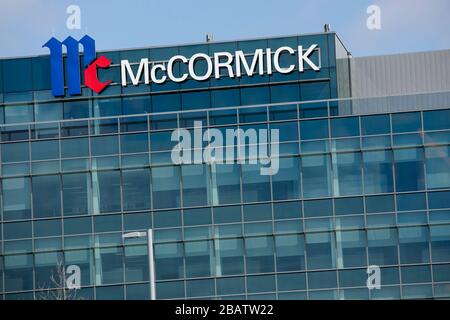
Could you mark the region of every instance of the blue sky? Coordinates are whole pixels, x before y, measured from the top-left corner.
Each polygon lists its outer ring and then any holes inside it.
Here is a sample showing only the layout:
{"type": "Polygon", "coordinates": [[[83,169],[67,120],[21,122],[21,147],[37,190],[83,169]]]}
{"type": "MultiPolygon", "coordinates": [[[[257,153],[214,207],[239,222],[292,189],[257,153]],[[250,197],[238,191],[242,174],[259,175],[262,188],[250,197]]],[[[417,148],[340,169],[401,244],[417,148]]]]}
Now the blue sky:
{"type": "Polygon", "coordinates": [[[337,32],[349,50],[356,56],[360,56],[445,49],[450,49],[450,1],[446,0],[262,0],[166,0],[162,1],[146,0],[0,0],[0,57],[24,56],[42,54],[48,54],[47,49],[40,47],[52,36],[62,39],[69,35],[78,38],[86,33],[96,39],[97,50],[180,44],[204,41],[205,35],[212,32],[215,41],[318,32],[322,31],[324,23],[330,23],[333,30],[337,32]],[[70,30],[66,28],[66,8],[72,4],[80,5],[81,11],[81,30],[70,30]],[[366,26],[367,14],[367,7],[374,4],[381,8],[381,30],[368,30],[366,26]]]}

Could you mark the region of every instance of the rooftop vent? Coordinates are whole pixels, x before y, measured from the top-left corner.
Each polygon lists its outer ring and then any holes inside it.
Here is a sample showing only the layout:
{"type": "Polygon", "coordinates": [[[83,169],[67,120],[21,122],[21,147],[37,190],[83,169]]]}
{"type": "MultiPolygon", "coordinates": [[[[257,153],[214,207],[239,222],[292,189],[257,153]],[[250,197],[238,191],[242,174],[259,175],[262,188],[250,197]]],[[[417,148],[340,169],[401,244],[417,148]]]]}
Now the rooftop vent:
{"type": "Polygon", "coordinates": [[[330,32],[331,28],[331,25],[327,23],[327,24],[324,25],[324,32],[326,33],[330,32]]]}
{"type": "Polygon", "coordinates": [[[211,34],[207,34],[206,37],[206,42],[208,42],[208,43],[213,41],[213,35],[211,34]]]}

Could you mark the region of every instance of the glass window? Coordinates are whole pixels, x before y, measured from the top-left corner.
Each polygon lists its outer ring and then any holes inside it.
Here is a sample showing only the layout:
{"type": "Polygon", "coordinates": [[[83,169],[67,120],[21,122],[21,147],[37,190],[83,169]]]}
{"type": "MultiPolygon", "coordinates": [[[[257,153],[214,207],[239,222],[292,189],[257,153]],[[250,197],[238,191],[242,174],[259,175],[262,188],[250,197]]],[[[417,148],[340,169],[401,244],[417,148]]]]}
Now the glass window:
{"type": "Polygon", "coordinates": [[[272,176],[272,184],[273,200],[279,200],[296,199],[300,198],[300,159],[296,157],[294,158],[279,158],[279,169],[277,173],[272,176]]]}
{"type": "Polygon", "coordinates": [[[123,209],[127,211],[138,210],[143,210],[151,208],[150,199],[150,171],[147,169],[138,169],[136,170],[126,170],[122,171],[122,179],[123,205],[123,209]]]}
{"type": "Polygon", "coordinates": [[[242,239],[225,239],[223,240],[216,240],[215,245],[216,258],[219,264],[216,268],[217,272],[217,276],[227,275],[244,274],[244,247],[242,239]]]}
{"type": "Polygon", "coordinates": [[[125,261],[125,282],[133,282],[148,281],[149,277],[148,270],[149,272],[147,246],[126,246],[124,250],[125,250],[124,263],[125,261]]]}
{"type": "Polygon", "coordinates": [[[77,173],[73,174],[66,174],[62,175],[63,192],[63,209],[64,215],[75,215],[86,214],[90,212],[89,207],[89,199],[92,192],[91,189],[91,184],[90,177],[89,173],[77,173]]]}
{"type": "Polygon", "coordinates": [[[394,196],[392,195],[381,195],[377,196],[373,196],[367,197],[365,198],[366,202],[366,212],[369,213],[394,212],[395,208],[395,203],[394,196]]]}
{"type": "Polygon", "coordinates": [[[339,267],[344,268],[364,266],[367,264],[366,251],[366,235],[364,231],[346,231],[342,232],[336,232],[337,246],[337,251],[339,267]]]}
{"type": "Polygon", "coordinates": [[[379,229],[375,230],[368,230],[367,233],[368,241],[369,263],[376,265],[393,265],[398,263],[398,253],[397,248],[398,238],[396,229],[379,229]]]}
{"type": "Polygon", "coordinates": [[[57,140],[48,140],[44,141],[33,141],[31,144],[31,156],[32,160],[37,160],[58,159],[59,157],[59,141],[57,140]]]}
{"type": "Polygon", "coordinates": [[[274,272],[274,245],[272,237],[253,237],[251,238],[245,238],[246,258],[246,263],[247,273],[255,273],[274,272]]]}
{"type": "Polygon", "coordinates": [[[336,198],[334,202],[335,208],[335,214],[338,215],[345,215],[360,214],[364,213],[364,202],[362,197],[355,197],[353,198],[336,198]]]}
{"type": "Polygon", "coordinates": [[[209,208],[200,208],[198,209],[188,209],[184,210],[183,215],[183,222],[185,226],[201,225],[205,225],[212,224],[211,209],[209,208]]]}
{"type": "Polygon", "coordinates": [[[190,280],[186,282],[186,296],[189,297],[204,297],[211,296],[211,297],[215,295],[215,283],[214,279],[202,279],[200,280],[190,280]]]}
{"type": "Polygon", "coordinates": [[[29,222],[22,222],[6,223],[3,225],[4,239],[7,240],[18,239],[31,238],[32,236],[32,226],[31,221],[27,221],[29,222]]]}
{"type": "Polygon", "coordinates": [[[55,217],[61,215],[61,184],[59,175],[52,175],[48,176],[36,176],[32,178],[33,196],[33,212],[34,218],[55,217]]]}
{"type": "Polygon", "coordinates": [[[145,284],[139,284],[127,285],[126,288],[126,296],[127,300],[149,300],[150,298],[150,292],[149,294],[150,289],[148,283],[143,283],[145,284]]]}
{"type": "Polygon", "coordinates": [[[211,241],[198,241],[194,242],[185,242],[185,259],[186,277],[206,277],[210,276],[214,274],[213,256],[213,247],[211,241]]]}
{"type": "Polygon", "coordinates": [[[124,231],[139,230],[147,230],[152,227],[151,218],[151,214],[148,212],[144,212],[142,213],[126,214],[123,216],[124,224],[124,231]]]}
{"type": "Polygon", "coordinates": [[[301,121],[300,124],[300,135],[302,140],[322,139],[329,138],[328,120],[310,120],[308,121],[301,121]]]}
{"type": "Polygon", "coordinates": [[[212,198],[213,205],[236,203],[238,203],[241,201],[240,192],[240,165],[233,163],[235,164],[215,164],[211,165],[212,198]]]}
{"type": "Polygon", "coordinates": [[[28,91],[33,89],[32,72],[32,61],[31,57],[26,59],[9,59],[3,61],[3,79],[5,79],[3,86],[4,92],[9,92],[28,91]],[[5,80],[8,79],[8,81],[5,80]]]}
{"type": "Polygon", "coordinates": [[[239,206],[229,206],[227,207],[216,207],[212,210],[214,210],[214,224],[230,223],[235,222],[241,222],[242,218],[241,207],[239,206]]]}
{"type": "Polygon", "coordinates": [[[307,268],[310,269],[318,269],[335,268],[335,239],[333,233],[312,233],[310,234],[306,234],[306,246],[307,268]]]}
{"type": "Polygon", "coordinates": [[[301,203],[300,201],[296,201],[294,202],[274,203],[273,206],[274,215],[274,219],[286,219],[301,218],[302,216],[302,210],[301,203]]]}
{"type": "Polygon", "coordinates": [[[212,90],[211,93],[211,106],[214,108],[218,107],[235,106],[239,106],[241,102],[240,101],[240,93],[239,89],[222,89],[218,90],[212,90]]]}
{"type": "Polygon", "coordinates": [[[180,206],[180,173],[179,167],[156,167],[152,169],[152,176],[153,198],[153,206],[155,209],[168,208],[175,208],[180,206]]]}
{"type": "Polygon", "coordinates": [[[4,281],[5,291],[12,291],[33,290],[33,259],[31,253],[26,255],[10,255],[4,257],[4,281]]]}
{"type": "Polygon", "coordinates": [[[384,151],[363,152],[364,170],[364,180],[365,192],[369,194],[372,193],[385,193],[393,191],[393,178],[392,159],[392,155],[391,151],[384,151]]]}
{"type": "Polygon", "coordinates": [[[92,137],[91,140],[91,152],[92,156],[100,156],[105,155],[118,154],[119,152],[118,141],[117,136],[100,136],[98,137],[92,137]]]}
{"type": "Polygon", "coordinates": [[[81,286],[88,286],[93,284],[94,268],[94,263],[93,254],[92,250],[88,249],[82,249],[84,250],[64,251],[65,257],[65,262],[66,266],[69,265],[76,265],[80,268],[81,274],[81,286]]]}
{"type": "Polygon", "coordinates": [[[256,221],[271,220],[272,218],[272,209],[270,204],[257,204],[253,205],[247,205],[243,206],[244,220],[245,221],[256,221]]]}
{"type": "Polygon", "coordinates": [[[303,156],[301,164],[302,164],[303,184],[303,194],[305,198],[326,197],[331,195],[331,176],[330,160],[328,155],[320,155],[316,156],[303,156]]]}
{"type": "Polygon", "coordinates": [[[261,104],[270,103],[270,91],[268,86],[264,86],[260,87],[242,87],[241,89],[241,93],[242,105],[254,105],[261,104]]]}
{"type": "Polygon", "coordinates": [[[95,250],[99,250],[98,261],[96,261],[96,267],[100,270],[97,270],[96,279],[96,284],[98,285],[105,284],[122,283],[124,279],[123,278],[123,255],[122,248],[101,248],[95,250]]]}
{"type": "Polygon", "coordinates": [[[281,85],[271,85],[270,88],[270,93],[271,101],[272,103],[285,102],[291,102],[299,101],[300,99],[300,89],[298,84],[285,84],[281,85]]]}
{"type": "MultiPolygon", "coordinates": [[[[309,289],[317,289],[332,288],[336,288],[337,286],[337,275],[336,271],[325,271],[323,272],[314,272],[308,273],[308,281],[309,289]]],[[[324,294],[327,291],[323,291],[324,294]]]]}
{"type": "Polygon", "coordinates": [[[208,165],[204,164],[205,165],[200,164],[198,165],[185,165],[181,166],[182,177],[183,193],[183,205],[188,207],[191,206],[199,206],[206,205],[210,203],[210,183],[209,170],[208,165]]]}
{"type": "Polygon", "coordinates": [[[149,151],[148,142],[148,134],[146,133],[143,133],[139,134],[130,134],[122,135],[120,136],[121,148],[121,153],[130,153],[147,152],[149,151]]]}
{"type": "Polygon", "coordinates": [[[338,153],[336,156],[336,170],[333,171],[337,177],[338,184],[335,184],[334,195],[338,196],[357,195],[362,193],[362,166],[361,153],[338,153]]]}
{"type": "Polygon", "coordinates": [[[450,146],[444,146],[442,147],[432,147],[426,148],[425,152],[426,164],[426,169],[427,185],[428,189],[442,189],[450,187],[450,146]]]}
{"type": "MultiPolygon", "coordinates": [[[[35,261],[35,287],[43,289],[52,288],[60,288],[60,286],[65,284],[65,280],[63,274],[65,266],[64,266],[62,258],[62,254],[58,252],[51,252],[47,253],[41,253],[35,254],[34,263],[35,261]]],[[[45,291],[37,295],[46,295],[45,291]]]]}
{"type": "Polygon", "coordinates": [[[138,96],[134,97],[130,96],[132,97],[124,97],[122,101],[123,107],[123,114],[129,115],[132,114],[143,114],[151,111],[151,101],[150,96],[138,96]]]}
{"type": "Polygon", "coordinates": [[[28,161],[29,159],[29,144],[26,142],[22,143],[1,144],[2,158],[2,162],[7,163],[7,162],[11,162],[28,161]]]}
{"type": "Polygon", "coordinates": [[[415,148],[413,149],[403,149],[394,151],[395,170],[396,188],[396,192],[414,191],[423,190],[425,187],[425,179],[423,161],[423,149],[419,148],[415,148]]]}
{"type": "Polygon", "coordinates": [[[236,294],[245,293],[245,278],[243,277],[227,277],[225,278],[217,278],[216,280],[217,294],[220,295],[236,294]]]}
{"type": "Polygon", "coordinates": [[[64,119],[72,119],[89,118],[90,116],[90,102],[87,100],[80,100],[76,101],[72,101],[66,102],[64,104],[64,119]]]}
{"type": "Polygon", "coordinates": [[[175,144],[178,140],[178,138],[174,141],[171,140],[172,135],[172,131],[165,131],[163,132],[157,132],[151,133],[150,137],[151,145],[151,150],[152,152],[156,151],[171,150],[175,147],[175,144]]]}
{"type": "Polygon", "coordinates": [[[265,201],[270,200],[270,176],[266,175],[261,175],[261,171],[262,166],[259,164],[242,164],[242,178],[243,200],[245,202],[250,202],[265,201]]]}
{"type": "Polygon", "coordinates": [[[432,259],[433,262],[445,262],[450,261],[450,250],[448,249],[450,246],[450,225],[444,225],[440,226],[431,226],[430,229],[431,237],[432,259]]]}
{"type": "Polygon", "coordinates": [[[3,207],[3,220],[11,220],[24,219],[31,218],[31,186],[29,178],[15,178],[13,179],[3,179],[2,183],[3,207]]]}
{"type": "Polygon", "coordinates": [[[338,137],[360,136],[359,129],[359,118],[357,117],[351,117],[349,118],[339,118],[331,119],[331,136],[335,138],[338,137]]]}
{"type": "Polygon", "coordinates": [[[121,231],[122,227],[122,220],[121,215],[116,214],[114,215],[95,215],[94,218],[94,232],[97,233],[108,232],[117,231],[121,231]]]}
{"type": "Polygon", "coordinates": [[[173,93],[169,94],[164,94],[152,95],[152,112],[154,113],[161,112],[174,111],[181,110],[181,97],[179,93],[173,93]]]}
{"type": "Polygon", "coordinates": [[[81,218],[76,218],[64,219],[64,235],[81,234],[92,233],[92,218],[90,217],[83,217],[81,218]]]}
{"type": "MultiPolygon", "coordinates": [[[[155,244],[155,262],[156,280],[175,279],[184,278],[183,247],[181,243],[170,243],[168,244],[155,244]]],[[[159,291],[157,290],[157,291],[159,295],[159,291]]]]}
{"type": "Polygon", "coordinates": [[[389,134],[391,130],[390,129],[390,120],[389,115],[375,115],[373,116],[367,116],[361,117],[362,135],[370,135],[385,134],[389,134]]]}
{"type": "Polygon", "coordinates": [[[287,274],[278,274],[277,277],[278,290],[281,291],[304,290],[306,289],[306,278],[305,273],[291,273],[287,274]]]}
{"type": "Polygon", "coordinates": [[[154,225],[155,228],[159,228],[178,227],[182,225],[182,220],[181,211],[179,210],[166,210],[164,211],[158,211],[153,213],[154,225]]]}
{"type": "MultiPolygon", "coordinates": [[[[273,275],[260,275],[256,276],[248,276],[247,279],[247,292],[250,293],[255,293],[262,292],[266,293],[268,292],[275,291],[275,276],[273,275]]],[[[273,301],[274,297],[271,295],[269,295],[268,299],[273,301]]],[[[257,297],[262,297],[260,296],[254,296],[257,297]]],[[[251,301],[251,297],[249,297],[250,299],[251,301]]]]}
{"type": "Polygon", "coordinates": [[[5,124],[19,123],[23,123],[34,122],[33,107],[32,105],[14,105],[16,106],[4,107],[4,118],[5,124]]]}
{"type": "Polygon", "coordinates": [[[450,110],[437,110],[435,111],[427,111],[423,113],[424,127],[424,131],[450,129],[450,110]]]}
{"type": "Polygon", "coordinates": [[[407,228],[399,228],[400,261],[403,264],[421,263],[425,263],[429,262],[429,235],[427,227],[409,227],[407,228]]]}
{"type": "Polygon", "coordinates": [[[89,156],[89,143],[88,138],[78,138],[76,139],[61,139],[61,154],[62,158],[82,157],[86,157],[89,156]]]}
{"type": "Polygon", "coordinates": [[[422,127],[421,120],[421,116],[420,112],[413,112],[411,113],[404,113],[392,114],[392,124],[394,133],[415,132],[420,131],[422,127]]]}
{"type": "Polygon", "coordinates": [[[413,194],[397,194],[396,198],[397,202],[397,210],[400,211],[405,211],[422,210],[426,209],[426,194],[424,193],[415,193],[413,194]]]}
{"type": "Polygon", "coordinates": [[[304,201],[304,217],[311,217],[328,216],[332,216],[333,214],[333,203],[331,199],[326,199],[322,200],[318,200],[304,201]]]}
{"type": "Polygon", "coordinates": [[[285,235],[281,236],[275,236],[275,243],[277,267],[278,272],[288,271],[305,270],[304,243],[304,236],[300,235],[285,235]]]}
{"type": "Polygon", "coordinates": [[[92,172],[93,188],[94,208],[94,212],[117,212],[121,210],[120,195],[120,171],[100,171],[98,172],[92,172]]]}
{"type": "Polygon", "coordinates": [[[34,237],[41,237],[60,236],[62,232],[62,220],[60,219],[53,219],[49,220],[48,219],[44,220],[36,220],[33,222],[34,230],[34,237]]]}

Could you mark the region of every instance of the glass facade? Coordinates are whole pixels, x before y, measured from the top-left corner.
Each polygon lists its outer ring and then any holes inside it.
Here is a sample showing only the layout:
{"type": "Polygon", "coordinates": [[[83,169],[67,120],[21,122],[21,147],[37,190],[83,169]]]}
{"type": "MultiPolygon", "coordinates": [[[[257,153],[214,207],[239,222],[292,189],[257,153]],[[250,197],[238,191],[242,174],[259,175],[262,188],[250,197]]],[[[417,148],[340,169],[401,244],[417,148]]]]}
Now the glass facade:
{"type": "Polygon", "coordinates": [[[78,295],[85,299],[149,299],[149,269],[146,238],[124,239],[123,233],[153,229],[156,276],[156,294],[158,299],[208,298],[213,299],[359,299],[450,298],[450,109],[356,116],[349,107],[351,100],[342,99],[342,84],[336,75],[343,64],[338,62],[336,51],[344,50],[335,33],[305,36],[111,52],[103,53],[113,61],[113,66],[99,73],[100,78],[114,79],[114,83],[99,95],[84,87],[82,96],[55,98],[51,95],[48,56],[0,60],[0,154],[1,164],[0,299],[37,299],[55,286],[49,280],[59,264],[79,266],[81,273],[81,289],[78,295]],[[181,84],[171,83],[120,87],[120,59],[164,61],[176,54],[241,50],[251,52],[258,48],[298,47],[318,43],[320,48],[311,58],[321,63],[321,70],[236,78],[223,77],[200,82],[189,79],[181,84]],[[238,163],[212,165],[207,163],[176,165],[171,161],[171,151],[176,143],[170,140],[173,130],[179,128],[193,129],[194,120],[202,121],[204,128],[239,128],[278,129],[280,134],[279,172],[271,176],[260,175],[260,164],[238,163]],[[381,289],[368,290],[366,267],[378,265],[381,271],[381,289]]]}

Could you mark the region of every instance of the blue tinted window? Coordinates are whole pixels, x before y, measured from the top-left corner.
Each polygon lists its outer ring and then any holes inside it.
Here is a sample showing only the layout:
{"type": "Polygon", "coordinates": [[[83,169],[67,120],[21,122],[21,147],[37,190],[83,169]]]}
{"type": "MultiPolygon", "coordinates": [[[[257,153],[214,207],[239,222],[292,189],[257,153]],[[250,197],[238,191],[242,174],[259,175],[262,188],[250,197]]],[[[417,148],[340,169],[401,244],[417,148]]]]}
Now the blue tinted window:
{"type": "Polygon", "coordinates": [[[284,102],[295,102],[300,100],[300,95],[299,88],[298,84],[286,84],[282,85],[272,85],[270,86],[271,92],[271,102],[273,103],[284,102]]]}
{"type": "Polygon", "coordinates": [[[253,273],[274,272],[274,245],[272,237],[256,237],[254,238],[245,238],[246,258],[247,273],[253,273]]]}
{"type": "Polygon", "coordinates": [[[98,137],[92,137],[91,140],[91,150],[92,156],[100,156],[105,155],[116,154],[119,152],[118,141],[117,136],[100,136],[98,137]]]}
{"type": "Polygon", "coordinates": [[[323,155],[325,156],[320,155],[316,156],[307,156],[303,157],[301,162],[302,166],[303,182],[303,194],[305,198],[325,197],[331,195],[331,172],[330,161],[329,156],[323,155]]]}
{"type": "Polygon", "coordinates": [[[150,171],[147,169],[139,169],[135,170],[124,170],[122,173],[122,181],[123,203],[123,209],[128,211],[137,210],[144,210],[150,208],[150,171]]]}
{"type": "Polygon", "coordinates": [[[270,94],[269,87],[265,86],[261,86],[263,87],[252,87],[244,88],[246,87],[241,88],[241,93],[242,105],[253,105],[269,103],[270,101],[270,94]]]}
{"type": "Polygon", "coordinates": [[[183,188],[183,206],[197,206],[206,205],[210,203],[210,174],[207,165],[185,165],[181,167],[182,174],[183,188]]]}
{"type": "Polygon", "coordinates": [[[149,148],[148,147],[148,135],[147,133],[144,133],[140,134],[133,134],[121,135],[120,137],[121,149],[121,153],[129,153],[148,152],[149,148]]]}
{"type": "Polygon", "coordinates": [[[85,100],[86,101],[75,101],[65,102],[64,105],[64,119],[71,119],[88,118],[90,115],[90,109],[89,105],[90,105],[89,101],[85,100]]]}
{"type": "Polygon", "coordinates": [[[374,151],[372,152],[367,152],[363,153],[364,169],[365,178],[364,176],[365,193],[374,193],[393,192],[393,180],[392,157],[392,153],[389,151],[374,151]]]}
{"type": "Polygon", "coordinates": [[[74,174],[66,174],[62,176],[62,182],[63,186],[62,190],[63,196],[63,207],[64,215],[72,215],[87,214],[89,211],[88,200],[91,192],[90,181],[90,175],[87,173],[76,173],[74,174]]]}
{"type": "Polygon", "coordinates": [[[300,158],[279,158],[279,169],[277,173],[272,176],[273,190],[273,200],[279,200],[296,199],[300,198],[300,158]]]}
{"type": "Polygon", "coordinates": [[[362,161],[360,153],[338,153],[336,158],[337,164],[337,168],[336,172],[338,179],[338,190],[334,190],[335,195],[339,195],[343,196],[348,195],[356,195],[362,193],[362,161]]]}
{"type": "Polygon", "coordinates": [[[436,111],[427,111],[423,113],[424,123],[424,130],[428,131],[429,130],[437,130],[450,129],[450,110],[440,110],[436,111]]]}
{"type": "Polygon", "coordinates": [[[411,132],[415,132],[420,131],[422,127],[421,120],[421,116],[420,112],[414,112],[412,113],[406,113],[392,114],[392,122],[393,132],[396,133],[411,132]]]}
{"type": "Polygon", "coordinates": [[[343,118],[331,119],[331,131],[332,137],[340,137],[355,136],[359,136],[359,120],[356,116],[351,118],[343,118]]]}
{"type": "Polygon", "coordinates": [[[306,247],[307,265],[309,269],[322,269],[331,268],[335,267],[335,242],[334,238],[331,233],[314,233],[306,235],[306,247]]]}
{"type": "Polygon", "coordinates": [[[319,139],[328,138],[329,134],[328,129],[328,120],[312,120],[308,121],[301,121],[300,124],[300,132],[301,138],[302,140],[306,140],[319,139]]]}
{"type": "Polygon", "coordinates": [[[122,102],[123,108],[123,114],[127,115],[136,114],[143,114],[151,111],[151,101],[150,96],[140,96],[138,97],[124,97],[122,102]]]}
{"type": "Polygon", "coordinates": [[[8,79],[8,81],[4,81],[3,88],[5,92],[9,92],[28,91],[33,90],[32,67],[31,65],[32,59],[13,59],[9,60],[3,60],[3,79],[8,79]]]}
{"type": "Polygon", "coordinates": [[[3,220],[9,220],[24,219],[31,218],[31,186],[29,178],[16,178],[12,179],[3,179],[2,183],[3,207],[3,220]]]}
{"type": "Polygon", "coordinates": [[[390,133],[390,120],[389,115],[376,115],[374,116],[367,116],[361,117],[361,127],[362,135],[386,134],[390,133]]]}
{"type": "Polygon", "coordinates": [[[242,164],[242,178],[243,200],[245,202],[267,201],[271,199],[270,192],[270,177],[267,175],[261,175],[260,172],[261,166],[258,164],[242,164]]]}
{"type": "Polygon", "coordinates": [[[176,93],[174,94],[163,94],[153,95],[152,98],[152,112],[156,113],[157,112],[164,112],[181,110],[181,99],[180,94],[176,93]]]}
{"type": "Polygon", "coordinates": [[[212,200],[215,205],[217,204],[238,203],[241,201],[240,192],[240,166],[237,164],[218,164],[211,168],[211,180],[214,185],[213,186],[217,191],[217,196],[213,197],[212,200]]]}
{"type": "Polygon", "coordinates": [[[54,175],[49,176],[39,176],[33,177],[32,181],[33,193],[33,214],[35,218],[53,217],[61,215],[61,204],[60,191],[61,187],[60,176],[54,175]]]}
{"type": "Polygon", "coordinates": [[[218,90],[215,90],[211,91],[211,106],[214,107],[237,106],[241,105],[240,93],[239,89],[222,89],[218,90]]]}
{"type": "Polygon", "coordinates": [[[275,243],[276,253],[277,271],[279,272],[286,271],[305,270],[304,243],[304,237],[300,235],[284,235],[282,236],[275,236],[275,243]]]}
{"type": "Polygon", "coordinates": [[[100,203],[95,204],[94,208],[99,206],[100,212],[116,212],[121,210],[120,199],[120,171],[100,171],[92,173],[92,174],[97,176],[95,180],[93,176],[93,181],[98,180],[98,185],[93,185],[94,190],[99,190],[99,198],[97,201],[100,203]]]}
{"type": "Polygon", "coordinates": [[[7,162],[11,162],[28,161],[29,159],[29,145],[26,141],[22,143],[16,143],[2,144],[1,147],[2,158],[2,162],[6,163],[7,162]]]}
{"type": "Polygon", "coordinates": [[[175,208],[180,206],[180,176],[179,167],[158,167],[152,169],[152,173],[153,206],[155,208],[175,208]]]}
{"type": "Polygon", "coordinates": [[[423,149],[416,148],[414,149],[409,149],[395,150],[394,153],[395,168],[396,188],[396,192],[413,191],[417,191],[425,189],[425,178],[423,162],[423,149]]]}

